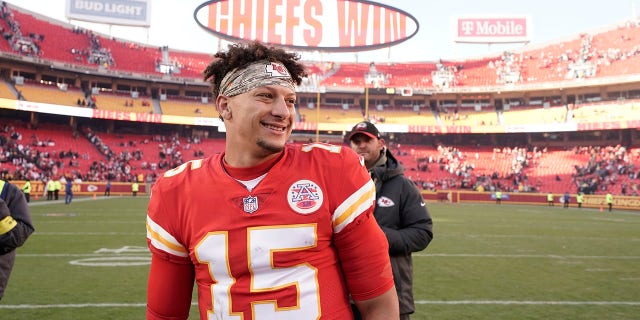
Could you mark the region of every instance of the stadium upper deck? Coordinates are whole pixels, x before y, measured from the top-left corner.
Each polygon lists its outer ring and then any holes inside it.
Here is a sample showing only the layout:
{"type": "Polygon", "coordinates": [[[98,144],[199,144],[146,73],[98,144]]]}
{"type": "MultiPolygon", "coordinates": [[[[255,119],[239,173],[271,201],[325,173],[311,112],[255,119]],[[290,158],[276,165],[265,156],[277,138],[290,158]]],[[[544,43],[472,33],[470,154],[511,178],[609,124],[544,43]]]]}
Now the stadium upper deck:
{"type": "MultiPolygon", "coordinates": [[[[616,77],[615,81],[624,81],[624,76],[639,75],[637,66],[640,59],[640,48],[637,44],[640,32],[637,21],[629,21],[594,34],[578,34],[573,38],[542,46],[504,53],[500,55],[459,61],[446,61],[411,63],[353,63],[307,62],[311,76],[303,89],[314,91],[322,90],[326,91],[375,87],[412,88],[414,92],[477,91],[481,88],[494,87],[496,91],[503,87],[529,87],[544,86],[551,82],[563,81],[565,86],[571,86],[571,82],[582,85],[584,80],[597,79],[601,82],[610,77],[616,77]]],[[[4,41],[0,41],[0,49],[7,58],[46,63],[53,63],[57,67],[88,72],[102,72],[107,75],[130,76],[159,81],[201,82],[201,71],[213,59],[211,55],[154,47],[108,37],[7,4],[3,9],[3,19],[0,24],[3,30],[4,41]]]]}
{"type": "MultiPolygon", "coordinates": [[[[412,63],[366,63],[306,62],[311,77],[299,89],[299,112],[302,118],[296,124],[296,132],[322,132],[336,139],[364,116],[379,121],[382,132],[415,133],[406,137],[419,148],[438,142],[454,145],[483,145],[500,146],[570,144],[637,145],[640,140],[640,115],[638,103],[640,96],[640,29],[636,23],[629,23],[593,34],[580,34],[560,42],[500,55],[465,60],[412,63]],[[372,105],[366,115],[363,105],[372,105]],[[315,108],[316,99],[320,100],[321,108],[315,108]]],[[[208,85],[200,79],[200,74],[213,56],[129,42],[75,28],[71,25],[29,12],[18,7],[8,5],[2,8],[0,24],[5,39],[0,39],[0,72],[5,81],[0,81],[0,108],[23,111],[30,123],[39,121],[37,113],[53,113],[76,130],[81,127],[78,122],[100,126],[108,133],[132,132],[150,134],[184,130],[171,124],[193,124],[191,133],[208,130],[216,116],[209,99],[208,85]],[[76,108],[76,103],[87,98],[96,99],[94,108],[76,108]],[[130,122],[129,131],[114,128],[116,122],[130,122]],[[16,87],[13,82],[22,75],[25,84],[16,87]],[[171,122],[178,117],[190,118],[193,122],[171,122]],[[142,95],[133,99],[134,93],[142,95]]],[[[549,170],[536,176],[552,179],[561,173],[563,181],[571,181],[571,166],[557,167],[561,160],[547,160],[549,170]]],[[[487,172],[501,170],[490,152],[477,155],[485,161],[487,172]]],[[[41,124],[39,133],[54,137],[58,132],[45,133],[41,124]]],[[[414,178],[424,178],[417,170],[414,178]]],[[[553,179],[545,185],[558,184],[553,179]]],[[[67,141],[59,138],[61,147],[67,141]]],[[[105,133],[105,141],[112,137],[105,133]]],[[[416,159],[405,159],[409,164],[416,159]]]]}

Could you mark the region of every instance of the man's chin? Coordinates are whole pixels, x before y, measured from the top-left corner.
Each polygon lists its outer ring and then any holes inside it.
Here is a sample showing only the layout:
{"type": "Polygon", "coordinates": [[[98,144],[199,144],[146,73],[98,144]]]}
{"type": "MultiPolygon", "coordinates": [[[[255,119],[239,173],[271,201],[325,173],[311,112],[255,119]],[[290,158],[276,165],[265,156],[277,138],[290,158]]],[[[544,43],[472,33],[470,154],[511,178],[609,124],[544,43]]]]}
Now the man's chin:
{"type": "Polygon", "coordinates": [[[267,142],[263,140],[257,140],[257,145],[269,153],[276,153],[280,152],[284,150],[285,143],[283,142],[279,143],[267,142]]]}

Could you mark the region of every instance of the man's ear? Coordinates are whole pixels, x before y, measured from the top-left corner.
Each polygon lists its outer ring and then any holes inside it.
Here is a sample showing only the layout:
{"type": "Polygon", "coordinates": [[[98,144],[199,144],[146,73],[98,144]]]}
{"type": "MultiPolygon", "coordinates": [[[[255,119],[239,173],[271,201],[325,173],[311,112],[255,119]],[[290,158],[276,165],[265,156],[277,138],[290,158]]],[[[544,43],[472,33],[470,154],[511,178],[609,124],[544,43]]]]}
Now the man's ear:
{"type": "Polygon", "coordinates": [[[221,95],[217,97],[216,102],[216,108],[221,117],[225,120],[230,120],[232,115],[231,110],[229,104],[229,98],[221,95]]]}

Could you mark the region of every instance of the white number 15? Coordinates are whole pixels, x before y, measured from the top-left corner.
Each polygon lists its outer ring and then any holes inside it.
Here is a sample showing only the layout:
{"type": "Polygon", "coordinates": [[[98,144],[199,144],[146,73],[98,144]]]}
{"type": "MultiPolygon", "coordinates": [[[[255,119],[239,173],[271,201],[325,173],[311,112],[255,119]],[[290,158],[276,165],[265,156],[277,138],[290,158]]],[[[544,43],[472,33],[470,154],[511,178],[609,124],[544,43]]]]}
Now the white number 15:
{"type": "MultiPolygon", "coordinates": [[[[250,287],[251,293],[267,292],[291,286],[295,286],[297,294],[297,302],[295,306],[279,307],[277,300],[267,300],[251,301],[253,319],[257,320],[266,319],[281,319],[285,320],[314,319],[319,318],[320,313],[317,269],[310,264],[304,263],[298,265],[282,267],[275,265],[272,255],[312,248],[317,245],[317,238],[316,227],[312,225],[285,225],[283,226],[255,227],[248,229],[248,244],[247,249],[249,270],[252,276],[250,287]]],[[[196,257],[200,263],[208,264],[211,275],[216,283],[210,287],[213,303],[213,310],[210,310],[209,319],[243,320],[241,313],[235,313],[231,312],[232,301],[231,288],[237,281],[232,275],[228,254],[229,246],[227,232],[209,233],[202,242],[195,248],[196,257]]]]}

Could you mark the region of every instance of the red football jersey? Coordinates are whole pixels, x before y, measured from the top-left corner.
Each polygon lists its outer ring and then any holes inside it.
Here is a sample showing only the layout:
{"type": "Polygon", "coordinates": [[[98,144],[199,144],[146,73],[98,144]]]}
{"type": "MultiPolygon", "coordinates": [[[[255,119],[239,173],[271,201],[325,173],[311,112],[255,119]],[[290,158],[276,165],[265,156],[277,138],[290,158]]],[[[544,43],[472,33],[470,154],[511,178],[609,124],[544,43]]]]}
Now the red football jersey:
{"type": "Polygon", "coordinates": [[[147,315],[149,319],[188,315],[194,278],[197,285],[200,319],[256,320],[261,319],[348,319],[352,317],[348,299],[349,292],[355,300],[369,299],[384,293],[394,285],[389,263],[387,241],[372,215],[376,190],[361,160],[351,149],[327,144],[287,145],[282,157],[252,191],[227,174],[222,166],[223,154],[189,162],[167,172],[154,186],[147,215],[147,238],[154,261],[150,272],[147,315]]]}

